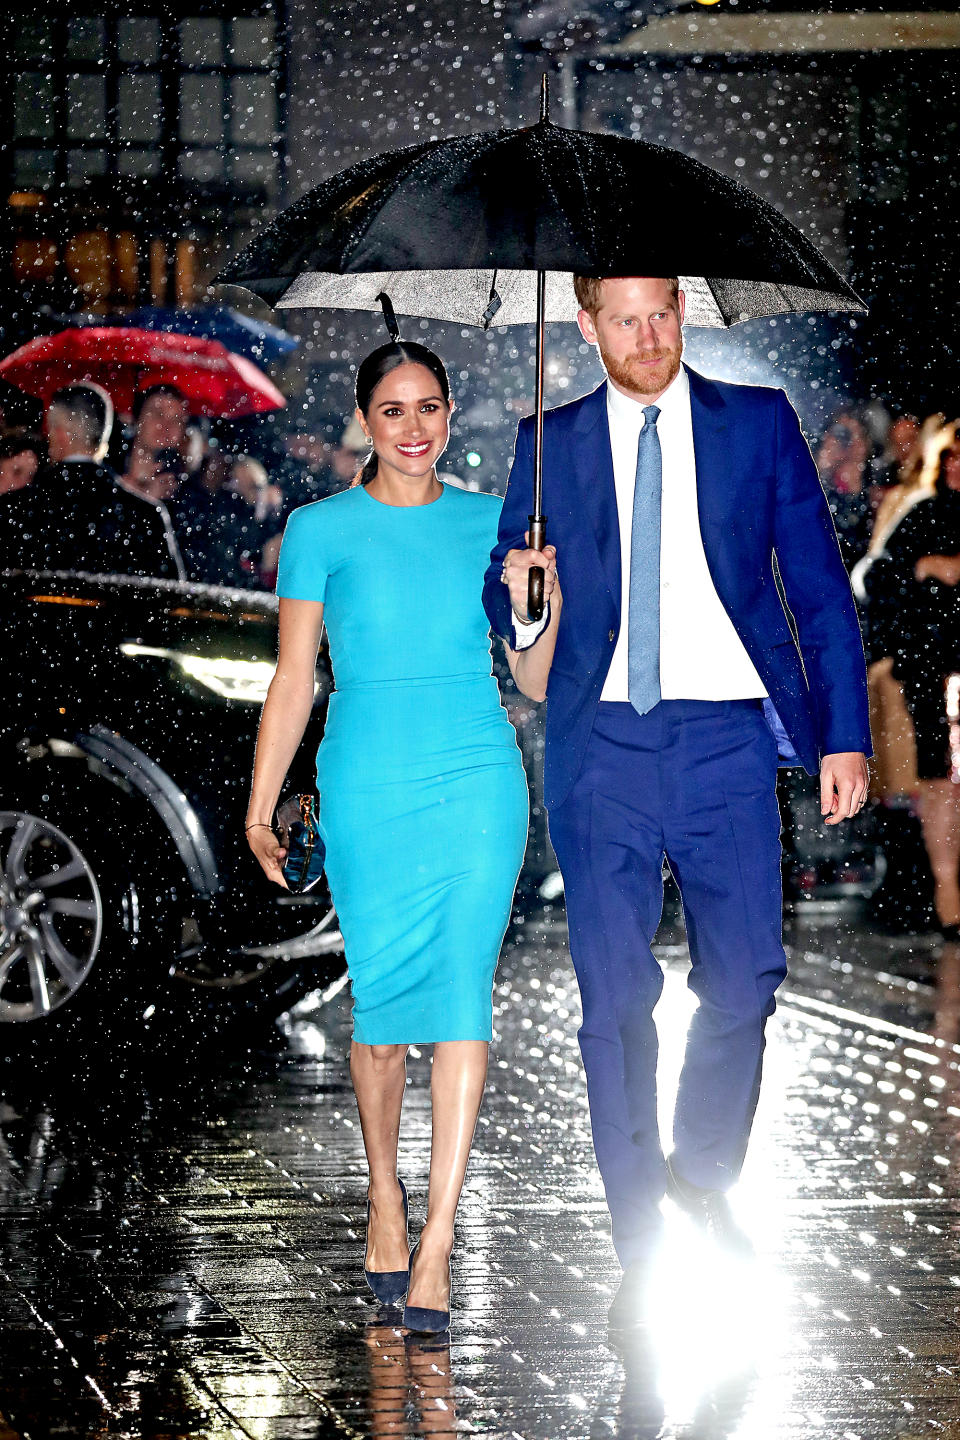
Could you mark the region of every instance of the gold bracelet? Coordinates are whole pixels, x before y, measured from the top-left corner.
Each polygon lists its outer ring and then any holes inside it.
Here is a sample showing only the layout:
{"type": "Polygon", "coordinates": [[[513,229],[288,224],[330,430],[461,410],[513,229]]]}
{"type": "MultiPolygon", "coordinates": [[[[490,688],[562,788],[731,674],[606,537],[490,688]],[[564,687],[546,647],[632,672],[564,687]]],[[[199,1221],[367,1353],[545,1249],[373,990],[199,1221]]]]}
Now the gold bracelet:
{"type": "Polygon", "coordinates": [[[265,822],[256,822],[253,824],[245,826],[245,833],[254,828],[269,828],[272,830],[273,827],[265,822]]]}

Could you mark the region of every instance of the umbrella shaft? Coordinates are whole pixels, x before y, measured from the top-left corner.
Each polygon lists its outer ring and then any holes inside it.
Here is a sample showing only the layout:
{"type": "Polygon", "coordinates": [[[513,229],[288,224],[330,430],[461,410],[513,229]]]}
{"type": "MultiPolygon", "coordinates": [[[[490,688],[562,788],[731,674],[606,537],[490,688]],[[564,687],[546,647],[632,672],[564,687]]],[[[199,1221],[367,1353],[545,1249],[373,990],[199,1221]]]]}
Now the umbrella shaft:
{"type": "Polygon", "coordinates": [[[537,276],[536,368],[535,444],[533,501],[533,519],[538,520],[542,519],[542,467],[544,392],[545,272],[539,269],[537,276]]]}

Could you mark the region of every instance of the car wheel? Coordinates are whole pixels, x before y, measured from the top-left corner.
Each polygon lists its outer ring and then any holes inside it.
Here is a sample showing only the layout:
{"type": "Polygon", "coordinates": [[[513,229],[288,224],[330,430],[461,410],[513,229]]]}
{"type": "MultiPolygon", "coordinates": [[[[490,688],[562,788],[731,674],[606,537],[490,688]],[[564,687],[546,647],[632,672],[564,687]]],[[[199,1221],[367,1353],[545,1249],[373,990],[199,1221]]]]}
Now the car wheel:
{"type": "Polygon", "coordinates": [[[0,810],[0,1048],[9,1052],[33,1041],[43,1042],[74,1027],[101,1026],[128,1013],[143,996],[138,978],[140,964],[132,964],[140,938],[140,899],[134,878],[122,860],[104,861],[86,834],[66,816],[53,819],[30,810],[0,810]]]}
{"type": "Polygon", "coordinates": [[[86,856],[70,837],[48,821],[30,813],[0,812],[0,903],[0,1023],[30,1022],[43,1018],[72,1000],[95,964],[103,937],[103,900],[96,876],[86,856]]]}

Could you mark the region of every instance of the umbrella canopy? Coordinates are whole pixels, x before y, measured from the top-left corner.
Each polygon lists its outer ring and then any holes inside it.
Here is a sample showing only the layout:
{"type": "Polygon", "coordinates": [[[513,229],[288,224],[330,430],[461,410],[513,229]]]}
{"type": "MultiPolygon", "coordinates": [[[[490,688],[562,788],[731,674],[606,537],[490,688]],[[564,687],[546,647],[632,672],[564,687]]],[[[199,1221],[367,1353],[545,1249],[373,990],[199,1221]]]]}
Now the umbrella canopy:
{"type": "Polygon", "coordinates": [[[134,311],[124,317],[123,324],[134,328],[185,334],[217,340],[228,349],[260,365],[283,359],[298,348],[300,341],[278,326],[253,318],[225,305],[184,309],[172,309],[148,307],[134,311]]]}
{"type": "Polygon", "coordinates": [[[147,330],[108,326],[64,330],[56,335],[36,337],[0,362],[0,376],[47,404],[52,394],[63,386],[89,379],[101,385],[111,396],[118,411],[131,412],[137,392],[158,384],[175,385],[189,400],[193,414],[230,419],[284,407],[285,399],[265,374],[246,358],[232,354],[219,342],[176,334],[159,335],[147,330]]]}
{"type": "MultiPolygon", "coordinates": [[[[282,214],[220,273],[220,282],[240,284],[280,307],[313,306],[370,310],[382,303],[390,334],[397,334],[393,312],[487,326],[537,321],[534,472],[529,544],[542,551],[547,532],[541,510],[544,376],[544,322],[574,319],[578,312],[570,276],[680,276],[688,294],[687,323],[722,327],[746,319],[810,310],[865,311],[855,292],[794,225],[755,194],[680,152],[622,136],[557,128],[548,120],[548,81],[542,77],[540,121],[531,127],[454,137],[393,151],[351,167],[314,189],[282,214]]],[[[532,567],[528,611],[534,619],[542,613],[543,571],[532,567]]]]}
{"type": "Polygon", "coordinates": [[[576,272],[594,275],[680,275],[687,294],[687,324],[720,326],[755,317],[811,310],[865,311],[865,307],[843,278],[790,221],[750,191],[680,152],[631,138],[565,129],[543,119],[532,127],[455,137],[394,151],[351,167],[311,191],[283,213],[221,272],[220,282],[240,284],[281,308],[303,305],[375,310],[379,291],[387,291],[397,312],[484,326],[531,322],[537,318],[537,271],[546,272],[545,320],[574,320],[577,308],[569,276],[576,272]]]}

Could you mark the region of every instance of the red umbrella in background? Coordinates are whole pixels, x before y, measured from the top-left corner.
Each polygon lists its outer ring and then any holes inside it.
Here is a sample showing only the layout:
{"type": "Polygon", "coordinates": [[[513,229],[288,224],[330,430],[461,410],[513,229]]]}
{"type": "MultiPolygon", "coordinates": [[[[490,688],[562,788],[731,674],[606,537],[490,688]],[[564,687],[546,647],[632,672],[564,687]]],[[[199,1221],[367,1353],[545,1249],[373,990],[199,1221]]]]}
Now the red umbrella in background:
{"type": "Polygon", "coordinates": [[[50,336],[36,337],[0,362],[0,376],[47,404],[56,389],[85,380],[95,381],[109,393],[118,412],[131,413],[136,393],[157,384],[173,384],[188,398],[193,414],[228,419],[283,408],[287,401],[267,376],[251,361],[226,349],[220,342],[186,335],[110,326],[69,329],[50,336]]]}

